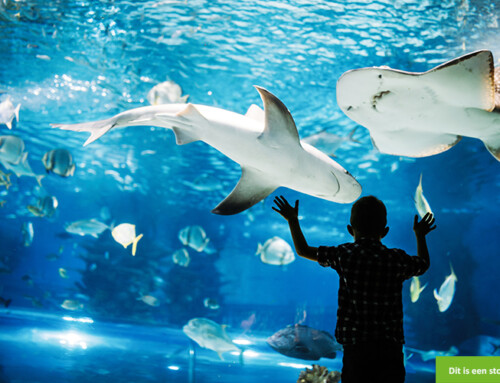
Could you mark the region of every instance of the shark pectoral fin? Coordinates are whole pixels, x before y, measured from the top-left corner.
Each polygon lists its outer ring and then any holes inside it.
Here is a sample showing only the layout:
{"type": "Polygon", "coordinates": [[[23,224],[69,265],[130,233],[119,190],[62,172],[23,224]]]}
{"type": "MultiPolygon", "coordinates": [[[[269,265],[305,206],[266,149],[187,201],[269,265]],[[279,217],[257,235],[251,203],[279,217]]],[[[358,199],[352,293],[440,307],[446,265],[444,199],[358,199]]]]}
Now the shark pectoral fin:
{"type": "Polygon", "coordinates": [[[245,115],[245,116],[253,119],[259,122],[265,122],[265,114],[264,110],[255,104],[252,104],[248,109],[245,115]]]}
{"type": "Polygon", "coordinates": [[[436,67],[422,74],[421,79],[428,86],[434,90],[441,100],[446,100],[449,104],[461,107],[472,107],[492,111],[495,107],[494,63],[492,53],[487,50],[480,50],[454,59],[436,67]]]}
{"type": "Polygon", "coordinates": [[[161,118],[161,120],[172,125],[172,129],[175,135],[177,145],[182,145],[201,140],[194,131],[194,127],[204,126],[209,124],[205,117],[203,116],[193,104],[187,104],[186,108],[174,115],[172,114],[157,114],[157,117],[161,118]]]}
{"type": "Polygon", "coordinates": [[[487,138],[481,138],[487,149],[499,162],[500,160],[500,134],[498,134],[498,135],[487,138]]]}
{"type": "Polygon", "coordinates": [[[265,116],[264,121],[265,125],[264,130],[259,137],[260,141],[271,147],[280,148],[284,146],[301,146],[300,140],[296,126],[292,116],[284,104],[275,96],[265,89],[257,86],[256,87],[264,103],[264,108],[265,116]]]}
{"type": "Polygon", "coordinates": [[[242,174],[238,183],[229,195],[211,211],[212,213],[222,215],[231,215],[239,213],[251,207],[272,193],[277,187],[276,185],[271,183],[262,177],[262,173],[257,170],[249,168],[242,168],[242,174]]]}
{"type": "Polygon", "coordinates": [[[372,143],[380,152],[395,155],[413,157],[423,157],[437,154],[449,149],[461,140],[462,137],[452,134],[435,134],[427,132],[420,132],[413,130],[403,130],[384,132],[371,130],[371,135],[372,143]]]}

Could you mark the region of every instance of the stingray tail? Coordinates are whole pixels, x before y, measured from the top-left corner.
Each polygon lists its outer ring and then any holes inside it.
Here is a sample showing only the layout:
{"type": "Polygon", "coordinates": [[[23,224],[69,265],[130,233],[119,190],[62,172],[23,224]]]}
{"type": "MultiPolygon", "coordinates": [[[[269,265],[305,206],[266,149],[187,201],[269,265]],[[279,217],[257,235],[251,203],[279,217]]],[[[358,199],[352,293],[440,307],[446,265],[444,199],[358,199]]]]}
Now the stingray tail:
{"type": "Polygon", "coordinates": [[[51,124],[52,127],[61,129],[66,130],[70,130],[79,132],[83,131],[92,133],[84,144],[85,146],[95,141],[116,125],[119,116],[115,116],[108,119],[91,122],[72,124],[51,124]]]}

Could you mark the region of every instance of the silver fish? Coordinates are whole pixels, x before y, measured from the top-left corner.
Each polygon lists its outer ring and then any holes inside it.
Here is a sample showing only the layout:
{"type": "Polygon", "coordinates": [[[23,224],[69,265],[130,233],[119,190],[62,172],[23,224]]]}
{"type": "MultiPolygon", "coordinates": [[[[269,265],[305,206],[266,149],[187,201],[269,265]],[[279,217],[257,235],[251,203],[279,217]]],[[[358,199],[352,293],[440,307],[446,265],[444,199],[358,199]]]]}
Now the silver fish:
{"type": "Polygon", "coordinates": [[[75,167],[71,153],[65,149],[56,149],[46,152],[42,159],[44,165],[47,172],[52,172],[62,177],[68,177],[74,175],[75,167]]]}
{"type": "Polygon", "coordinates": [[[18,104],[15,108],[9,95],[5,100],[0,103],[0,125],[6,125],[8,129],[12,129],[12,123],[15,118],[19,122],[19,112],[21,104],[18,104]]]}

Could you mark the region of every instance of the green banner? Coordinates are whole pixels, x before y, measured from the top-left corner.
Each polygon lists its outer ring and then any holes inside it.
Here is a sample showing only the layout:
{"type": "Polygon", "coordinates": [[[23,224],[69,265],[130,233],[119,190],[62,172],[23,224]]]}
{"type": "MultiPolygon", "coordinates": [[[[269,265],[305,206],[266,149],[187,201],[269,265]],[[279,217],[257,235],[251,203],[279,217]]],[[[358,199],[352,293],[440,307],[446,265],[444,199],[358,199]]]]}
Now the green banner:
{"type": "Polygon", "coordinates": [[[436,383],[500,383],[500,357],[491,356],[487,357],[481,356],[454,356],[450,357],[436,357],[436,383]]]}

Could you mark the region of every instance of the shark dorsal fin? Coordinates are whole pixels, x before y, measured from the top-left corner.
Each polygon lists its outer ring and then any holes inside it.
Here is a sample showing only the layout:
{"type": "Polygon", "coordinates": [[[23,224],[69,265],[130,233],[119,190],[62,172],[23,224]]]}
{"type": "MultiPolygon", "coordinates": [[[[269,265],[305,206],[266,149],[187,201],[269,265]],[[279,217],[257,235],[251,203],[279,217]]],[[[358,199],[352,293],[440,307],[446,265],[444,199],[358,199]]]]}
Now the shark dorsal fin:
{"type": "Polygon", "coordinates": [[[265,89],[257,86],[256,88],[260,94],[264,105],[265,117],[264,121],[265,125],[264,130],[260,136],[259,140],[265,141],[267,146],[276,147],[280,147],[288,145],[300,145],[300,140],[296,126],[292,116],[284,104],[275,96],[265,89]]]}
{"type": "Polygon", "coordinates": [[[253,119],[259,122],[264,122],[265,120],[265,114],[264,110],[257,105],[256,104],[252,104],[248,109],[245,115],[245,116],[253,119]]]}
{"type": "Polygon", "coordinates": [[[461,107],[474,107],[488,111],[492,111],[495,107],[494,63],[492,53],[487,50],[480,50],[454,59],[436,67],[422,74],[422,79],[427,78],[430,82],[431,87],[442,99],[446,99],[450,104],[461,107]]]}

